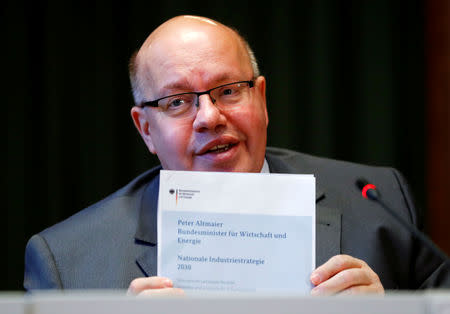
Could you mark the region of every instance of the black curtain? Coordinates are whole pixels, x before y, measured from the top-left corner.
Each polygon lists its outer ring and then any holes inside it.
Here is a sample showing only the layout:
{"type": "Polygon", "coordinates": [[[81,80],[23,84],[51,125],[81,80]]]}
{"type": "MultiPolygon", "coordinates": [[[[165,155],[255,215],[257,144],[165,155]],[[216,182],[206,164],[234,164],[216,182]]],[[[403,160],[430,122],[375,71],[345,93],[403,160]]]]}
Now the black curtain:
{"type": "Polygon", "coordinates": [[[0,25],[4,33],[2,37],[2,95],[7,138],[6,151],[6,219],[2,219],[2,236],[7,239],[6,257],[1,259],[5,273],[0,289],[7,290],[22,289],[24,248],[29,237],[115,191],[140,173],[158,163],[158,159],[149,154],[134,128],[129,113],[132,103],[127,71],[128,59],[154,28],[168,18],[182,14],[204,15],[237,28],[247,39],[255,51],[262,73],[266,76],[269,117],[268,144],[327,157],[398,168],[408,179],[420,207],[424,207],[426,196],[424,190],[424,14],[422,1],[411,0],[406,4],[388,0],[366,1],[279,1],[268,3],[249,1],[114,1],[99,0],[86,2],[57,0],[39,1],[7,0],[0,8],[0,25]]]}

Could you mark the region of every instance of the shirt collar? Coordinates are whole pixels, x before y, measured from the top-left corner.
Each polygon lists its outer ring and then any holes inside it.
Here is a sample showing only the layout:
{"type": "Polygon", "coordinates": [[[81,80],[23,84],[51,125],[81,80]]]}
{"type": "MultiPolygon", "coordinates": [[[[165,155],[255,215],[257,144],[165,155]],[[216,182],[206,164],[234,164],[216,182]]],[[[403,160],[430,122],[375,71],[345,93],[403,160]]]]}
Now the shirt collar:
{"type": "Polygon", "coordinates": [[[261,173],[270,173],[270,171],[268,163],[265,157],[264,159],[264,163],[262,168],[260,172],[261,173]]]}

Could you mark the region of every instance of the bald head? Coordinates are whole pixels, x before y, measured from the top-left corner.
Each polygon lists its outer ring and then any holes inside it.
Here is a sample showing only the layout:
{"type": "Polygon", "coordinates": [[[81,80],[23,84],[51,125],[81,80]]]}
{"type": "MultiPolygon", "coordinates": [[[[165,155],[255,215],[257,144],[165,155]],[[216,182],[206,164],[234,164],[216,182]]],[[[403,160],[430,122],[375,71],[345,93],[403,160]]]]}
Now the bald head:
{"type": "Polygon", "coordinates": [[[204,17],[184,15],[175,17],[163,23],[150,34],[141,47],[133,56],[130,61],[130,77],[135,103],[139,104],[150,97],[154,97],[154,87],[158,78],[158,71],[164,71],[164,68],[180,60],[194,64],[202,62],[213,62],[218,60],[210,60],[212,56],[219,58],[218,54],[212,54],[211,50],[221,46],[227,53],[236,55],[242,62],[239,67],[249,67],[253,77],[259,76],[259,69],[253,53],[247,42],[234,30],[216,21],[204,17]]]}
{"type": "Polygon", "coordinates": [[[172,18],[163,23],[152,32],[145,41],[139,51],[144,51],[150,47],[155,41],[162,40],[165,38],[182,38],[188,36],[194,32],[207,31],[226,32],[230,32],[231,29],[220,23],[205,17],[185,15],[172,18]]]}

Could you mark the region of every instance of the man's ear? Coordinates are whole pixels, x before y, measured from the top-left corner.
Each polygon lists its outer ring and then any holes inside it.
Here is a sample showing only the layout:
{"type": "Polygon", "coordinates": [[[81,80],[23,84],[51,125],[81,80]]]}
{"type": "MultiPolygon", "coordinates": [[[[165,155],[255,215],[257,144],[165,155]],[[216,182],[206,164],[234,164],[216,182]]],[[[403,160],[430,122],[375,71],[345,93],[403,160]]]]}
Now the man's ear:
{"type": "Polygon", "coordinates": [[[149,125],[148,116],[146,111],[145,108],[134,106],[131,110],[131,116],[133,120],[134,124],[141,136],[149,150],[152,154],[156,154],[156,152],[152,138],[149,125]]]}
{"type": "Polygon", "coordinates": [[[260,76],[256,79],[255,83],[255,87],[257,91],[259,97],[260,97],[262,104],[264,107],[266,122],[266,128],[268,125],[269,121],[267,109],[266,98],[266,81],[264,76],[260,76]]]}

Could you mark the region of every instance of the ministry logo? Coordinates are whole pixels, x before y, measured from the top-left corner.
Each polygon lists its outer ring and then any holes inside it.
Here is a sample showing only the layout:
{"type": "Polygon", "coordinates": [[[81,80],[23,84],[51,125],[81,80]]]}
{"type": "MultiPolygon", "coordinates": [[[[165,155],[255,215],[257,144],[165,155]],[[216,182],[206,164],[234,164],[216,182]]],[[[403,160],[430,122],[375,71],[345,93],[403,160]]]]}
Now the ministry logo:
{"type": "Polygon", "coordinates": [[[172,195],[176,194],[175,195],[176,204],[178,205],[178,200],[181,199],[191,199],[197,194],[201,192],[198,190],[194,190],[176,189],[170,188],[168,192],[172,195]]]}

